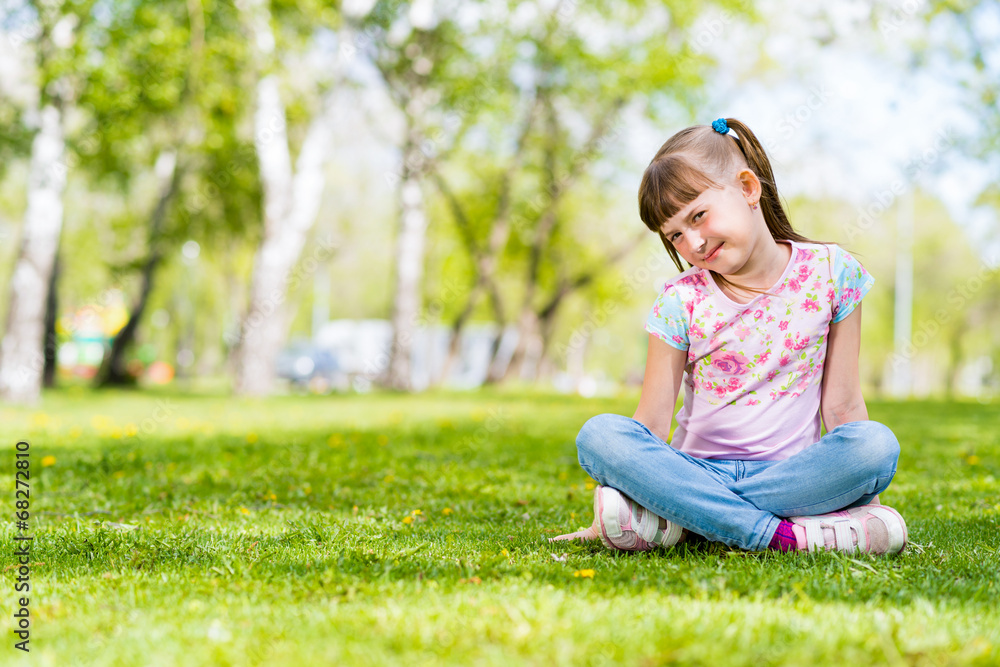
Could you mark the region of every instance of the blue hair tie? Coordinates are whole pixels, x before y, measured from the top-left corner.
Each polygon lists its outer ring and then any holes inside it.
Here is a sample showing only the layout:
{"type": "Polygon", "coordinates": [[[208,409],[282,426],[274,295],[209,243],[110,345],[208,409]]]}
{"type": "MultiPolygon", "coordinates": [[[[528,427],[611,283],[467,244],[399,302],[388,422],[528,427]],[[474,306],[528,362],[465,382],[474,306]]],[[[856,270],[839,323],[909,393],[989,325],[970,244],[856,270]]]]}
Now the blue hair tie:
{"type": "Polygon", "coordinates": [[[726,120],[723,118],[718,118],[717,120],[713,121],[711,125],[714,130],[719,133],[724,135],[728,133],[729,129],[726,120]]]}

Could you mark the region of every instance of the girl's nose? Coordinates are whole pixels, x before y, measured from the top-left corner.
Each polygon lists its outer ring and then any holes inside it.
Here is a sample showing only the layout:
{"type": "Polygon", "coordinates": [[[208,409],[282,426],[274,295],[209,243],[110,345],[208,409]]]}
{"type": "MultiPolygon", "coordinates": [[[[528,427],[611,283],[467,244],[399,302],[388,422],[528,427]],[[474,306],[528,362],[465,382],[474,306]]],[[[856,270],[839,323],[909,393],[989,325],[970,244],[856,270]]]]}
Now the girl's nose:
{"type": "Polygon", "coordinates": [[[689,229],[684,232],[689,248],[691,248],[697,252],[701,252],[704,248],[705,242],[698,231],[693,229],[689,229]]]}

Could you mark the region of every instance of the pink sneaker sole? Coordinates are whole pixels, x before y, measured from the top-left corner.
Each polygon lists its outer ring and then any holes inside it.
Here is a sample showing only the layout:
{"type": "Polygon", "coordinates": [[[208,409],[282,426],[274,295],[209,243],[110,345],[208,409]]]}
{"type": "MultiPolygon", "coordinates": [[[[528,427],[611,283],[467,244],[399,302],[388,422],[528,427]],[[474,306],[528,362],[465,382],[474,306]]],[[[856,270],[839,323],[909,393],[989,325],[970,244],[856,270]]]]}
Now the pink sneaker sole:
{"type": "Polygon", "coordinates": [[[594,492],[594,509],[601,540],[608,548],[627,551],[647,551],[660,546],[671,546],[677,543],[683,534],[683,529],[667,520],[665,529],[659,529],[660,517],[634,502],[615,489],[598,485],[594,492]]]}
{"type": "Polygon", "coordinates": [[[842,551],[878,554],[894,554],[902,552],[907,543],[908,533],[905,522],[899,513],[891,507],[880,505],[865,505],[822,515],[791,517],[787,520],[805,529],[804,544],[800,542],[799,548],[803,550],[833,549],[842,551]],[[832,531],[832,540],[827,537],[832,531]],[[829,532],[824,536],[824,529],[829,532]]]}

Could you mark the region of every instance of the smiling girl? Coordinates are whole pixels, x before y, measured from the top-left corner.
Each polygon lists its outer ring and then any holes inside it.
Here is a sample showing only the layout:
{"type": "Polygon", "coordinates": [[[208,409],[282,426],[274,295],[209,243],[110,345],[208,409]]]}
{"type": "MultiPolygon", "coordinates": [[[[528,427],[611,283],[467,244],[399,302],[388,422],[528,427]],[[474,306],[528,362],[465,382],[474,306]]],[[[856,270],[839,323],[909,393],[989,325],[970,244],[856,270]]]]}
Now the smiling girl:
{"type": "Polygon", "coordinates": [[[883,554],[901,552],[907,541],[906,525],[897,510],[878,504],[878,494],[887,488],[896,471],[900,443],[886,426],[869,420],[858,377],[861,301],[875,281],[856,260],[837,246],[812,242],[793,231],[779,199],[768,157],[750,129],[736,119],[718,119],[709,126],[694,126],[677,133],[661,147],[643,175],[639,193],[640,218],[659,237],[681,273],[666,283],[645,323],[649,338],[646,369],[638,408],[632,418],[607,414],[588,419],[577,437],[579,464],[599,483],[594,494],[594,522],[590,528],[553,539],[598,538],[612,549],[644,550],[677,544],[690,532],[743,549],[813,550],[822,548],[883,554]],[[673,411],[682,385],[685,396],[670,439],[673,411]]]}

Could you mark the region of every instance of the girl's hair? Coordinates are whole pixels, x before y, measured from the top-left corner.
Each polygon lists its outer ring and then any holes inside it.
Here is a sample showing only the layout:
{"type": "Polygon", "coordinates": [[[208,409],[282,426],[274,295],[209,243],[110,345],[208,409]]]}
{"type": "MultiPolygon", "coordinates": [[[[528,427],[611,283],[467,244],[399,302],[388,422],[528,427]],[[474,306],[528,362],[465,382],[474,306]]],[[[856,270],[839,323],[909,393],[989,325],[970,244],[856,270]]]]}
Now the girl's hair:
{"type": "MultiPolygon", "coordinates": [[[[643,174],[638,196],[640,217],[648,228],[657,233],[679,271],[685,270],[677,251],[660,230],[664,223],[708,188],[721,188],[743,168],[748,168],[756,174],[762,186],[760,202],[767,227],[774,239],[802,242],[814,242],[798,233],[792,228],[778,195],[770,163],[763,147],[750,129],[737,119],[725,118],[726,123],[737,135],[721,134],[708,125],[692,126],[678,132],[663,144],[643,174]]],[[[711,272],[717,284],[757,292],[762,290],[734,285],[715,272],[711,272]]]]}

